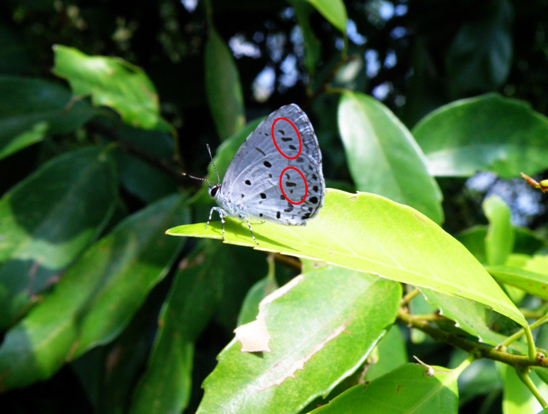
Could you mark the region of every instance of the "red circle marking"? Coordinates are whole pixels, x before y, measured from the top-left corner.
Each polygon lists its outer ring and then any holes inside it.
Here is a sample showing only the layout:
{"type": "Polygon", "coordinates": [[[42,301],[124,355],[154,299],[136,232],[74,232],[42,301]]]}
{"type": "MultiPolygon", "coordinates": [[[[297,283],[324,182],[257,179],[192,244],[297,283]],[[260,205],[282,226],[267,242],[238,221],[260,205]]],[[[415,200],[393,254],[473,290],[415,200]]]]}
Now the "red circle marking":
{"type": "Polygon", "coordinates": [[[298,169],[294,167],[286,167],[282,172],[280,176],[280,186],[282,193],[286,200],[292,204],[297,205],[301,204],[305,201],[308,191],[307,182],[302,172],[298,169]],[[283,188],[282,179],[284,172],[289,169],[292,169],[298,172],[301,176],[302,177],[305,184],[305,194],[303,198],[300,202],[294,202],[289,199],[286,195],[283,188]]]}
{"type": "Polygon", "coordinates": [[[295,159],[300,155],[302,148],[302,141],[299,133],[297,129],[293,123],[289,120],[286,118],[280,117],[275,120],[272,125],[271,131],[272,135],[272,138],[277,149],[285,158],[290,159],[295,159]],[[299,152],[293,157],[289,157],[284,154],[279,148],[276,142],[276,140],[274,134],[274,127],[277,121],[279,121],[280,120],[284,120],[290,123],[290,124],[294,129],[298,137],[299,141],[299,152]]]}

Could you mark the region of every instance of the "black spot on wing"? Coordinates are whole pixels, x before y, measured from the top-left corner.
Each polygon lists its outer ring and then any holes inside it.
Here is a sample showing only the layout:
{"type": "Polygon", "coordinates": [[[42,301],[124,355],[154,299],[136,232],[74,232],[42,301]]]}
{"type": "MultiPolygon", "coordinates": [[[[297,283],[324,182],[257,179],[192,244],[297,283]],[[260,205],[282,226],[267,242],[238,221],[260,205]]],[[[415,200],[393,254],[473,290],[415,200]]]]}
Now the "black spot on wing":
{"type": "Polygon", "coordinates": [[[259,148],[257,147],[254,148],[264,156],[266,156],[266,153],[259,148]]]}

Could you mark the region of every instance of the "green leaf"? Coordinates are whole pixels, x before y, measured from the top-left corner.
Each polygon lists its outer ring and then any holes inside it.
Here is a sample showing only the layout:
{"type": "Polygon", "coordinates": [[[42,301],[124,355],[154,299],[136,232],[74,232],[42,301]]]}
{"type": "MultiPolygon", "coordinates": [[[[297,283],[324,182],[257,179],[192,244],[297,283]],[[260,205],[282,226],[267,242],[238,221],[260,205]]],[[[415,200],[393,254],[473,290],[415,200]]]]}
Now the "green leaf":
{"type": "Polygon", "coordinates": [[[530,257],[523,255],[513,254],[505,265],[493,266],[489,266],[487,269],[499,282],[508,284],[519,288],[532,295],[548,300],[548,256],[536,256],[530,257]]]}
{"type": "Polygon", "coordinates": [[[317,67],[317,65],[321,57],[321,43],[315,34],[310,23],[310,15],[313,13],[314,9],[307,0],[288,0],[289,2],[294,8],[297,21],[302,32],[305,55],[305,67],[310,77],[313,77],[317,67]]]}
{"type": "MultiPolygon", "coordinates": [[[[503,397],[502,408],[504,414],[513,414],[536,413],[542,410],[541,405],[528,388],[522,382],[517,375],[514,368],[505,364],[498,364],[500,368],[503,381],[503,397]]],[[[529,376],[537,388],[541,395],[548,395],[548,386],[537,377],[534,372],[529,372],[529,376]]]]}
{"type": "MultiPolygon", "coordinates": [[[[494,331],[491,325],[491,311],[483,307],[472,301],[453,296],[450,296],[433,291],[425,289],[421,292],[426,296],[428,302],[440,310],[441,314],[455,322],[455,327],[459,328],[471,335],[479,338],[481,342],[496,346],[505,340],[507,336],[501,333],[494,331]]],[[[527,346],[524,342],[516,341],[509,346],[527,356],[527,346]]]]}
{"type": "MultiPolygon", "coordinates": [[[[478,225],[464,231],[454,237],[460,242],[482,263],[487,263],[485,248],[485,240],[487,236],[488,227],[483,225],[478,225]]],[[[514,227],[513,229],[515,236],[514,249],[514,253],[519,253],[532,255],[547,246],[547,242],[534,232],[526,228],[514,227]]]]}
{"type": "Polygon", "coordinates": [[[176,275],[168,297],[161,310],[158,330],[146,372],[141,379],[134,394],[131,414],[146,413],[181,412],[187,405],[190,398],[194,349],[194,343],[209,321],[221,298],[223,284],[221,272],[214,271],[218,266],[217,247],[212,245],[212,241],[204,241],[184,260],[176,275]]]}
{"type": "Polygon", "coordinates": [[[71,93],[67,90],[57,85],[41,80],[17,77],[0,76],[0,160],[43,139],[48,135],[69,133],[75,130],[90,119],[93,114],[92,108],[83,100],[70,105],[71,93]]]}
{"type": "Polygon", "coordinates": [[[312,411],[311,414],[351,413],[386,414],[405,414],[458,413],[458,398],[457,379],[460,372],[456,370],[452,371],[442,367],[433,366],[434,373],[430,376],[427,372],[429,368],[424,366],[408,363],[373,381],[366,386],[361,384],[351,388],[334,399],[327,405],[312,411]]]}
{"type": "Polygon", "coordinates": [[[367,371],[365,379],[371,381],[397,368],[401,365],[405,364],[408,360],[407,352],[405,347],[405,343],[400,328],[397,324],[394,324],[383,338],[378,342],[376,349],[376,359],[372,362],[367,371]]]}
{"type": "Polygon", "coordinates": [[[147,294],[167,273],[185,241],[167,238],[163,234],[163,229],[175,223],[188,220],[189,214],[185,206],[186,198],[182,196],[172,196],[161,200],[134,214],[119,224],[114,230],[91,247],[66,273],[52,294],[48,295],[41,304],[32,309],[29,315],[7,333],[0,349],[0,373],[3,389],[18,388],[49,377],[65,363],[98,345],[107,343],[116,337],[124,328],[145,299],[147,294]]]}
{"type": "MultiPolygon", "coordinates": [[[[148,204],[175,192],[177,188],[177,184],[173,177],[162,170],[148,163],[125,151],[120,149],[115,152],[118,168],[120,182],[126,190],[148,204]]],[[[121,126],[117,128],[119,136],[137,149],[162,163],[169,165],[169,161],[173,159],[174,147],[172,137],[164,132],[135,129],[121,126]]]]}
{"type": "Polygon", "coordinates": [[[98,106],[107,106],[119,113],[125,123],[138,128],[171,131],[172,127],[160,116],[160,108],[158,96],[154,86],[143,70],[122,59],[102,56],[88,56],[76,49],[60,45],[54,45],[55,63],[53,71],[56,75],[67,80],[76,96],[91,96],[93,103],[98,106]]]}
{"type": "Polygon", "coordinates": [[[498,0],[487,3],[485,7],[479,6],[477,15],[463,24],[456,35],[447,53],[447,72],[452,87],[458,95],[462,95],[479,91],[495,90],[501,87],[508,77],[512,63],[512,38],[513,6],[506,0],[498,0]]]}
{"type": "Polygon", "coordinates": [[[441,206],[442,195],[434,179],[428,174],[423,155],[408,130],[394,115],[391,111],[378,101],[361,93],[346,92],[341,95],[338,111],[338,124],[351,174],[358,190],[382,195],[392,200],[414,207],[438,223],[443,222],[443,212],[441,206]]]}
{"type": "MultiPolygon", "coordinates": [[[[398,204],[379,196],[363,193],[353,194],[327,189],[323,208],[318,217],[308,222],[306,226],[285,226],[270,222],[260,223],[251,223],[258,245],[253,242],[247,224],[229,217],[225,226],[227,243],[251,246],[261,250],[325,261],[332,264],[362,271],[376,273],[390,279],[420,287],[425,287],[447,294],[470,299],[505,315],[524,326],[526,322],[523,316],[477,260],[458,242],[432,221],[412,208],[398,204]]],[[[213,222],[206,230],[204,223],[181,226],[168,230],[167,234],[196,237],[221,238],[221,222],[213,222]]]]}
{"type": "Polygon", "coordinates": [[[242,89],[238,70],[230,50],[216,31],[212,25],[210,25],[208,38],[205,48],[205,64],[206,88],[209,105],[219,136],[223,141],[235,133],[245,124],[245,116],[242,89]]]}
{"type": "Polygon", "coordinates": [[[488,231],[485,240],[485,249],[487,257],[487,264],[491,266],[500,265],[504,264],[514,248],[514,230],[511,224],[511,215],[510,210],[504,201],[499,196],[492,196],[483,201],[483,209],[485,214],[489,221],[488,231]]]}
{"type": "Polygon", "coordinates": [[[279,287],[274,277],[265,277],[256,283],[248,292],[242,305],[238,320],[238,326],[251,322],[256,318],[259,311],[259,304],[264,298],[279,288],[279,287]]]}
{"type": "Polygon", "coordinates": [[[346,35],[347,14],[345,6],[342,0],[306,0],[315,7],[318,12],[335,27],[339,30],[346,35]]]}
{"type": "MultiPolygon", "coordinates": [[[[495,364],[495,361],[487,359],[479,359],[472,362],[462,373],[458,378],[459,394],[459,404],[461,407],[469,401],[482,395],[486,395],[492,393],[500,394],[502,388],[502,384],[499,373],[495,364]]],[[[449,365],[450,368],[456,367],[469,357],[469,353],[456,348],[452,353],[449,365]]]]}
{"type": "Polygon", "coordinates": [[[548,168],[548,119],[530,108],[527,104],[517,100],[504,98],[495,94],[488,94],[483,96],[455,101],[436,110],[421,120],[413,129],[413,134],[426,156],[429,173],[436,176],[471,176],[481,170],[489,170],[504,178],[516,177],[522,171],[531,176],[548,168]]]}
{"type": "Polygon", "coordinates": [[[89,148],[64,154],[47,163],[4,195],[0,201],[0,304],[0,328],[4,329],[20,317],[31,304],[33,297],[48,285],[55,283],[62,273],[89,245],[105,227],[114,210],[117,192],[114,168],[108,154],[99,148],[89,148]]]}
{"type": "Polygon", "coordinates": [[[106,345],[95,347],[70,363],[70,369],[76,373],[80,382],[79,386],[84,390],[93,407],[94,412],[105,414],[120,414],[120,406],[125,407],[135,386],[135,378],[141,373],[150,349],[149,331],[143,328],[149,327],[157,311],[154,300],[147,300],[144,305],[133,317],[130,323],[116,339],[106,345]]]}
{"type": "Polygon", "coordinates": [[[223,413],[288,413],[297,411],[318,395],[325,395],[336,385],[360,366],[376,343],[395,319],[400,300],[401,288],[399,284],[370,275],[338,268],[326,268],[297,277],[264,300],[257,321],[263,320],[270,336],[269,346],[272,351],[260,355],[240,352],[241,344],[235,339],[220,353],[218,365],[204,383],[205,395],[197,413],[217,412],[219,407],[223,406],[223,413]]]}

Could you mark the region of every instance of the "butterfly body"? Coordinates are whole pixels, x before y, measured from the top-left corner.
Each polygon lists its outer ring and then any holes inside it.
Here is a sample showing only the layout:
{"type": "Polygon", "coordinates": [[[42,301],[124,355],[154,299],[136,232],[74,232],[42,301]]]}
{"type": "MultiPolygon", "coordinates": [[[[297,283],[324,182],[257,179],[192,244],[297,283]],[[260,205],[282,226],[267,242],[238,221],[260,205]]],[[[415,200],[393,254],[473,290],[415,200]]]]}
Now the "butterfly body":
{"type": "Polygon", "coordinates": [[[247,138],[235,155],[228,168],[221,184],[210,187],[209,192],[219,206],[211,209],[218,212],[224,223],[224,216],[233,216],[247,221],[251,231],[250,219],[266,220],[286,225],[305,225],[307,221],[316,215],[323,205],[325,186],[322,169],[322,156],[314,130],[306,114],[295,104],[283,106],[268,116],[247,138]]]}

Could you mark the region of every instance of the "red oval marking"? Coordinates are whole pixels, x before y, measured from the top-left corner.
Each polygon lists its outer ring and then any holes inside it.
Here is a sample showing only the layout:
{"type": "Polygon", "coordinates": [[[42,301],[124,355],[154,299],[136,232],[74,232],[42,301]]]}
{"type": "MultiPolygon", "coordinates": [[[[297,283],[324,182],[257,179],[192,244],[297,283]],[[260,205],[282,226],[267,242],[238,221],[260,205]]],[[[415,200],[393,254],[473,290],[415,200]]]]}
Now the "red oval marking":
{"type": "Polygon", "coordinates": [[[307,196],[308,191],[307,182],[302,172],[298,169],[294,167],[286,167],[282,172],[280,176],[280,186],[282,193],[286,200],[292,204],[297,205],[302,204],[305,200],[307,196]],[[298,172],[301,176],[302,177],[305,184],[305,194],[303,198],[300,202],[294,202],[289,199],[286,195],[284,191],[282,181],[283,175],[287,169],[292,169],[298,172]]]}
{"type": "Polygon", "coordinates": [[[272,138],[276,147],[280,154],[282,154],[285,158],[290,159],[295,159],[300,155],[302,148],[302,141],[299,133],[297,129],[293,123],[289,120],[286,118],[281,117],[279,118],[278,118],[273,122],[271,130],[272,138]],[[276,141],[274,133],[274,128],[275,124],[280,120],[284,120],[290,123],[290,124],[294,129],[298,137],[299,141],[299,150],[296,156],[292,157],[289,157],[284,154],[279,148],[276,141]]]}

